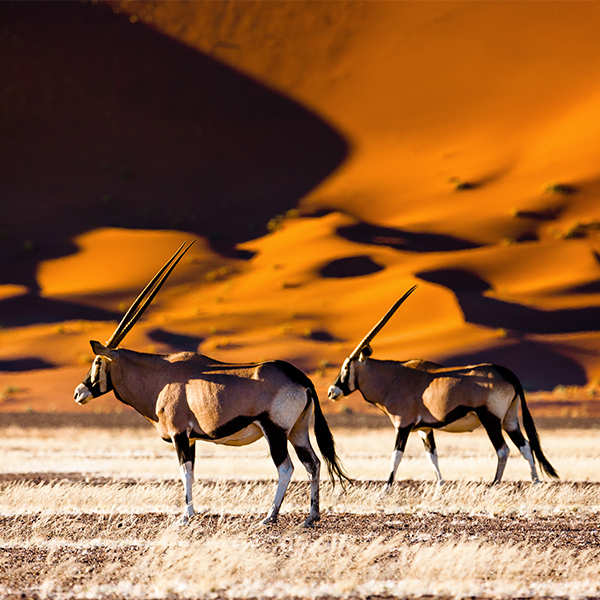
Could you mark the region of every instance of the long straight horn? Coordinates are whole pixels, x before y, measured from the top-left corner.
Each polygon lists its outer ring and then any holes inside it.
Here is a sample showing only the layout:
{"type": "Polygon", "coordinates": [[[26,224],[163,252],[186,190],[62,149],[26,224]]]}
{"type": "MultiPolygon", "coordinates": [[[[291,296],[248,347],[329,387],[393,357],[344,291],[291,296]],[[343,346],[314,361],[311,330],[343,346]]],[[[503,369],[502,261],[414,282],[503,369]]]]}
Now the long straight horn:
{"type": "Polygon", "coordinates": [[[194,240],[187,245],[183,243],[176,252],[159,271],[138,296],[127,311],[112,335],[105,345],[109,348],[115,348],[119,344],[145,311],[175,267],[184,255],[194,243],[194,240]]]}
{"type": "Polygon", "coordinates": [[[416,284],[404,294],[387,312],[382,318],[371,330],[356,347],[349,356],[349,360],[356,358],[359,355],[363,348],[367,346],[385,325],[404,301],[408,298],[417,287],[416,284]]]}

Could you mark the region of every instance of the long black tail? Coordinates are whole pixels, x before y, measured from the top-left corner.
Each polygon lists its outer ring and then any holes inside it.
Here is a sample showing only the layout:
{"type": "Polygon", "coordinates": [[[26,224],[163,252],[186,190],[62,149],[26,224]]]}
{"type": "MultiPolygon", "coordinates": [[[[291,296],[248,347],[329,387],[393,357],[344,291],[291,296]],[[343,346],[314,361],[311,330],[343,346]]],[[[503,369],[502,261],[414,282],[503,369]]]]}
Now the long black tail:
{"type": "Polygon", "coordinates": [[[310,391],[312,397],[314,408],[314,432],[320,452],[326,463],[331,481],[335,486],[335,479],[337,478],[344,489],[346,481],[351,484],[352,480],[346,473],[336,452],[335,443],[334,439],[327,422],[323,414],[315,388],[311,386],[310,391]]]}
{"type": "Polygon", "coordinates": [[[542,470],[549,476],[555,478],[560,478],[555,469],[543,453],[538,433],[525,399],[525,394],[521,382],[515,374],[507,368],[496,365],[494,366],[508,382],[512,384],[521,401],[523,424],[526,433],[534,456],[542,470]]]}

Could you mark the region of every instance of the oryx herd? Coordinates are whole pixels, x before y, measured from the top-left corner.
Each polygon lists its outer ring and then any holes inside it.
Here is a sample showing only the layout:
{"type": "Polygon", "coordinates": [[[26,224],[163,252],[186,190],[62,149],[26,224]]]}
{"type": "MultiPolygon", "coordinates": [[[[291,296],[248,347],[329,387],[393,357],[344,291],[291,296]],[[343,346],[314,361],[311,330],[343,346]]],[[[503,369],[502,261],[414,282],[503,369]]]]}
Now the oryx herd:
{"type": "MultiPolygon", "coordinates": [[[[192,490],[196,440],[236,446],[247,445],[265,436],[278,473],[278,483],[274,500],[264,523],[275,523],[294,469],[288,450],[288,440],[310,476],[310,511],[304,525],[309,526],[320,519],[319,504],[320,461],[310,444],[309,427],[312,415],[316,441],[332,481],[351,482],[337,455],[333,437],[322,411],[313,383],[304,373],[288,362],[277,360],[259,363],[239,364],[224,363],[198,353],[187,352],[165,355],[135,352],[118,346],[152,301],[172,271],[193,243],[181,246],[138,296],[106,343],[90,342],[96,358],[82,383],[77,386],[74,396],[77,403],[83,404],[112,390],[119,400],[132,407],[155,425],[162,439],[173,444],[178,457],[186,504],[181,521],[185,525],[194,514],[192,490]]],[[[507,368],[490,364],[450,368],[422,360],[398,361],[373,359],[370,343],[412,291],[414,286],[399,299],[345,360],[335,381],[328,391],[329,399],[335,400],[359,390],[366,401],[375,405],[388,415],[397,433],[386,490],[390,490],[411,430],[419,431],[438,482],[442,483],[433,433],[435,429],[464,433],[483,425],[497,453],[498,461],[494,484],[501,481],[509,453],[503,434],[504,429],[530,466],[532,481],[538,483],[535,461],[548,476],[557,477],[557,473],[543,453],[533,420],[526,403],[523,388],[517,377],[507,368]],[[521,433],[518,417],[519,404],[528,441],[521,433]]]]}

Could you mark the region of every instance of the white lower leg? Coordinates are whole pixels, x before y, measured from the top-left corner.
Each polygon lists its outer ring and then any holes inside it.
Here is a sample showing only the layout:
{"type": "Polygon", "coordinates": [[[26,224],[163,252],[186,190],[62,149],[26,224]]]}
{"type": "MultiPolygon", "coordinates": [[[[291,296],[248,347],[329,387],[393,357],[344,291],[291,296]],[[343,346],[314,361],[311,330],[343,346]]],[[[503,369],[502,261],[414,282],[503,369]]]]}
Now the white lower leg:
{"type": "Polygon", "coordinates": [[[539,483],[540,481],[538,476],[534,459],[532,451],[530,446],[528,442],[523,446],[519,448],[522,455],[527,461],[529,463],[531,472],[531,476],[533,483],[539,483]]]}
{"type": "Polygon", "coordinates": [[[195,514],[193,506],[192,489],[194,480],[193,471],[193,465],[191,461],[187,461],[182,465],[180,467],[181,478],[184,486],[186,506],[182,518],[182,522],[187,522],[195,514]]]}
{"type": "Polygon", "coordinates": [[[503,475],[507,462],[510,451],[507,445],[503,445],[497,452],[498,461],[496,474],[494,479],[494,483],[500,483],[502,479],[503,475]]]}
{"type": "Polygon", "coordinates": [[[433,453],[427,452],[428,458],[433,467],[436,476],[437,484],[441,486],[444,482],[439,467],[438,459],[437,450],[434,450],[433,453]]]}
{"type": "Polygon", "coordinates": [[[392,489],[392,485],[398,468],[403,456],[403,451],[398,450],[394,450],[391,456],[391,470],[389,478],[387,483],[384,489],[384,493],[388,492],[392,489]]]}
{"type": "Polygon", "coordinates": [[[292,476],[294,468],[289,455],[278,468],[278,484],[273,504],[266,518],[262,523],[270,523],[276,520],[288,486],[292,476]]]}

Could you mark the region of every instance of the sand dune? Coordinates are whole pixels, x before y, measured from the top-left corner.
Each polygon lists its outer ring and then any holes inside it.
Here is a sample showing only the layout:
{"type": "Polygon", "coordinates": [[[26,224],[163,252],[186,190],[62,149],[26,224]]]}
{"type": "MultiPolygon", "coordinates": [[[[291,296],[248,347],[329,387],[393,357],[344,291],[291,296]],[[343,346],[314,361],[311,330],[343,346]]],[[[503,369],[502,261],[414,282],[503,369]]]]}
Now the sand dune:
{"type": "MultiPolygon", "coordinates": [[[[126,344],[137,349],[162,352],[195,348],[224,360],[288,359],[314,375],[321,394],[345,355],[397,297],[417,282],[418,290],[376,339],[375,355],[403,359],[417,356],[451,364],[467,361],[496,361],[515,369],[530,390],[547,390],[559,385],[588,386],[600,377],[600,37],[600,6],[590,2],[266,2],[72,3],[3,5],[5,60],[11,61],[2,131],[7,143],[0,159],[6,176],[0,270],[0,410],[41,409],[73,409],[71,391],[85,373],[89,338],[107,339],[124,309],[167,257],[186,239],[197,242],[126,344]]],[[[96,407],[117,409],[111,397],[96,407]]]]}

